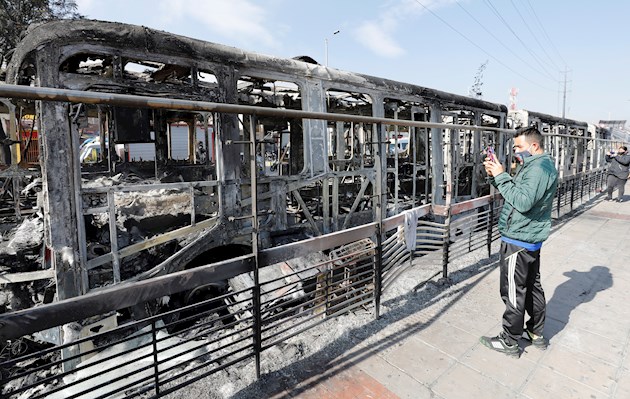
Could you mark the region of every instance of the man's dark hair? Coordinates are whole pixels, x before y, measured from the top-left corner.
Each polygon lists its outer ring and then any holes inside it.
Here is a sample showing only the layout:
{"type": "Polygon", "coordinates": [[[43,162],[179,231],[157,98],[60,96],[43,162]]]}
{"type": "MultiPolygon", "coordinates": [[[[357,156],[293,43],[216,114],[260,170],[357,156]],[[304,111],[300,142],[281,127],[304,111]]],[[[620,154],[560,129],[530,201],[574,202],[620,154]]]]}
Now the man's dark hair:
{"type": "Polygon", "coordinates": [[[621,146],[619,147],[624,149],[623,150],[627,152],[627,147],[625,146],[621,146]]]}
{"type": "Polygon", "coordinates": [[[537,143],[540,149],[543,149],[543,141],[544,143],[543,137],[539,130],[534,126],[527,126],[529,127],[524,127],[517,130],[514,137],[524,136],[527,142],[531,144],[532,143],[537,143]]]}

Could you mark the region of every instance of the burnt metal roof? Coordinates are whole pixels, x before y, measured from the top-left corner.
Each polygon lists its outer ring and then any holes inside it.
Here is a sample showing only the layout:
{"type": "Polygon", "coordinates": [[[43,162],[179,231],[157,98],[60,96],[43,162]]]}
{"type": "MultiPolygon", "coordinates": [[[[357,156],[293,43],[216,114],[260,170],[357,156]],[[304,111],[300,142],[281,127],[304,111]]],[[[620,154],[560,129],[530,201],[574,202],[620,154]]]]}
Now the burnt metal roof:
{"type": "MultiPolygon", "coordinates": [[[[191,38],[141,26],[112,22],[80,19],[78,20],[59,20],[33,25],[29,28],[26,35],[17,47],[7,70],[7,83],[16,83],[20,69],[25,61],[31,62],[35,51],[47,45],[62,47],[75,45],[84,47],[89,44],[101,45],[115,49],[128,49],[140,54],[145,53],[148,60],[155,53],[178,58],[179,63],[186,60],[192,65],[197,61],[207,61],[240,67],[260,68],[288,74],[315,78],[332,82],[351,84],[368,89],[396,92],[404,95],[419,96],[439,102],[456,104],[498,112],[507,112],[506,106],[473,98],[415,85],[377,77],[339,70],[295,59],[270,56],[242,50],[237,48],[191,38]]],[[[58,65],[64,60],[57,60],[58,65]]]]}

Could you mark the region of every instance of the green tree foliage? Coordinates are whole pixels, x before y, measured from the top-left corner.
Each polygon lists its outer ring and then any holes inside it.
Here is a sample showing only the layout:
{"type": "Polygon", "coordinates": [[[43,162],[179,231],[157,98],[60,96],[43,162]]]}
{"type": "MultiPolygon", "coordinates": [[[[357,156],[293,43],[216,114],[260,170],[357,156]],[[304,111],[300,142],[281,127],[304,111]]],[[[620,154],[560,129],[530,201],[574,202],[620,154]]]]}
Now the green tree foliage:
{"type": "Polygon", "coordinates": [[[11,50],[14,49],[23,36],[30,24],[34,23],[66,18],[83,18],[77,11],[78,7],[75,0],[0,0],[0,67],[10,59],[11,50]]]}

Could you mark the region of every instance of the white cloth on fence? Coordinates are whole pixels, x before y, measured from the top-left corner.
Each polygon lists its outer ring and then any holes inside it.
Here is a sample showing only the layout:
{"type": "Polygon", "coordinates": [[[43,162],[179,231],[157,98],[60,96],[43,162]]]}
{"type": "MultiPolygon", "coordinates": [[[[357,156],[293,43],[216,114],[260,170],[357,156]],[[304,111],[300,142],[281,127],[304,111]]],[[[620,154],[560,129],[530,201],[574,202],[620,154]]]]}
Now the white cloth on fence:
{"type": "Polygon", "coordinates": [[[408,251],[414,251],[416,247],[417,226],[418,218],[418,214],[417,210],[412,209],[403,212],[405,217],[404,224],[404,234],[406,246],[408,251]]]}

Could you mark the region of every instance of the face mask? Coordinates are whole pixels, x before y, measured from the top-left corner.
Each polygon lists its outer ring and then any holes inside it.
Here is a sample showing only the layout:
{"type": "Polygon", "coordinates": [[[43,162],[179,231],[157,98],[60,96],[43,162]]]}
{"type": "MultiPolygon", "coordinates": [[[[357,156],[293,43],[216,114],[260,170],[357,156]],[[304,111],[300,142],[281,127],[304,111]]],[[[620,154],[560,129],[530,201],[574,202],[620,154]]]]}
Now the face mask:
{"type": "Polygon", "coordinates": [[[532,148],[531,147],[533,144],[529,146],[527,150],[520,152],[515,152],[515,158],[521,163],[523,163],[524,159],[528,157],[530,157],[533,155],[528,151],[532,148]]]}

